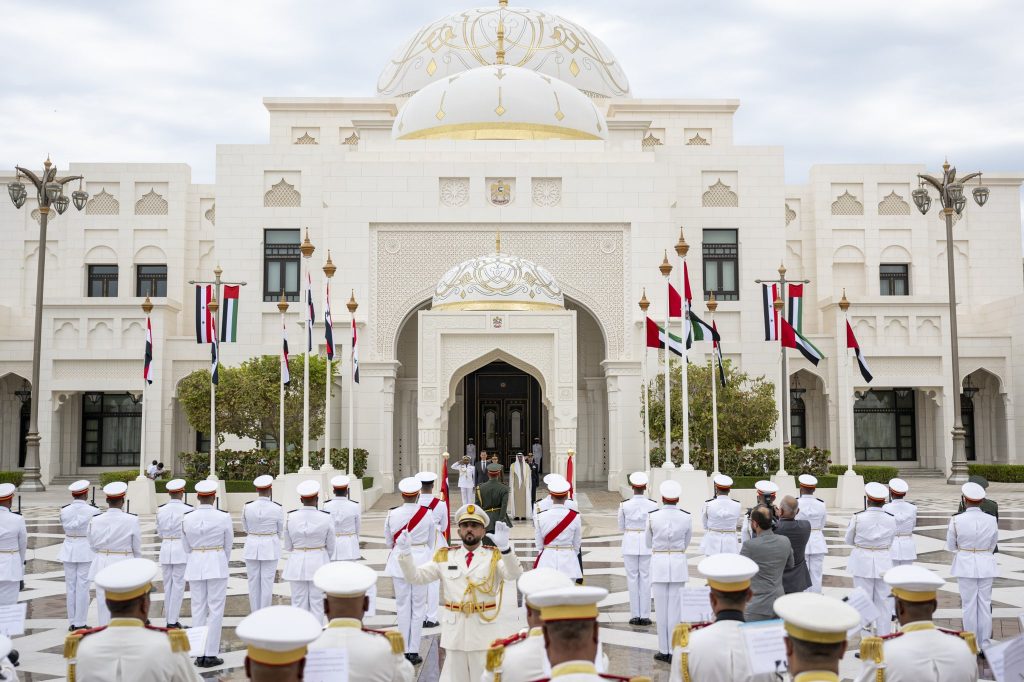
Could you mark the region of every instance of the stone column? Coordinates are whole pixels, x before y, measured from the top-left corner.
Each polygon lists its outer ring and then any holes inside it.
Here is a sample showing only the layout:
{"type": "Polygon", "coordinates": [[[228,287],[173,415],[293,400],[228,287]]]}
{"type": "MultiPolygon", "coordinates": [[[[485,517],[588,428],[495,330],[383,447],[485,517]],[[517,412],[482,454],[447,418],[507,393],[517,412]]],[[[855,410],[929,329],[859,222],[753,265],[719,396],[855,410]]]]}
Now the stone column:
{"type": "Polygon", "coordinates": [[[380,422],[376,437],[366,439],[366,429],[356,446],[366,443],[370,452],[370,460],[367,464],[367,474],[375,478],[375,487],[379,484],[383,491],[394,490],[394,449],[395,395],[397,374],[400,364],[396,361],[360,362],[360,386],[356,388],[355,395],[346,396],[347,400],[357,399],[363,385],[379,381],[380,385],[379,392],[380,422]]]}
{"type": "Polygon", "coordinates": [[[643,455],[635,450],[636,435],[642,428],[642,417],[635,396],[639,395],[641,381],[640,376],[641,363],[637,361],[611,361],[607,360],[601,363],[605,370],[607,394],[608,434],[608,461],[607,490],[618,490],[624,482],[624,474],[644,468],[643,455]]]}

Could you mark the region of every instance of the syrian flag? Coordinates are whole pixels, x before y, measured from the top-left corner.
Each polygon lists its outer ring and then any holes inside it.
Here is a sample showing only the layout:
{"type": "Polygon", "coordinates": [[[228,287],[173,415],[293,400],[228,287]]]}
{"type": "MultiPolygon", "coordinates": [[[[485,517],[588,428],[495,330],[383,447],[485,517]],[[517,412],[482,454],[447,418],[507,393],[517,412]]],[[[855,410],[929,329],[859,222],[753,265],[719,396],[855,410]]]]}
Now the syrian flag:
{"type": "MultiPolygon", "coordinates": [[[[664,329],[647,316],[646,321],[646,343],[647,347],[661,349],[665,348],[665,338],[664,329]]],[[[683,340],[679,337],[673,334],[669,333],[669,350],[676,355],[682,357],[683,355],[683,340]]]]}
{"type": "Polygon", "coordinates": [[[335,355],[335,349],[333,337],[333,323],[330,308],[330,292],[328,283],[326,291],[324,316],[325,318],[325,337],[327,349],[327,360],[332,361],[335,355]]]}
{"type": "Polygon", "coordinates": [[[151,322],[149,317],[147,317],[147,323],[145,347],[144,358],[144,369],[143,374],[145,381],[149,384],[153,384],[154,372],[152,365],[153,355],[153,346],[151,322]]]}
{"type": "Polygon", "coordinates": [[[313,338],[312,334],[315,317],[314,307],[312,293],[311,275],[307,271],[307,285],[306,290],[307,312],[306,325],[307,347],[307,352],[313,352],[313,338]]]}
{"type": "Polygon", "coordinates": [[[683,317],[683,311],[682,298],[679,293],[673,285],[669,282],[668,286],[669,298],[669,317],[672,319],[677,319],[683,317]]]}
{"type": "Polygon", "coordinates": [[[219,357],[217,336],[216,331],[215,322],[211,322],[210,330],[211,332],[211,382],[215,387],[219,382],[219,357]]]}
{"type": "Polygon", "coordinates": [[[282,347],[281,368],[282,384],[286,386],[290,384],[289,353],[287,333],[287,325],[283,323],[282,330],[282,347]]]}
{"type": "Polygon", "coordinates": [[[195,304],[196,339],[198,344],[211,343],[212,335],[211,329],[215,318],[208,308],[208,304],[213,297],[213,285],[195,285],[196,306],[195,304]]]}
{"type": "Polygon", "coordinates": [[[777,284],[762,284],[764,324],[765,341],[774,341],[779,339],[779,320],[774,307],[774,301],[777,296],[777,284]]]}
{"type": "Polygon", "coordinates": [[[237,320],[240,286],[225,285],[223,288],[222,315],[221,331],[222,335],[221,342],[237,342],[237,320]]]}
{"type": "Polygon", "coordinates": [[[815,366],[824,357],[823,353],[801,334],[793,328],[787,320],[781,319],[781,346],[788,348],[794,348],[800,351],[803,356],[815,366]]]}
{"type": "Polygon", "coordinates": [[[803,291],[803,284],[790,284],[788,287],[788,321],[795,330],[802,333],[803,291]]]}
{"type": "Polygon", "coordinates": [[[727,386],[726,373],[725,375],[720,335],[718,333],[716,324],[713,320],[712,329],[714,333],[713,340],[714,357],[718,365],[720,381],[723,388],[727,386]]]}
{"type": "Polygon", "coordinates": [[[354,383],[359,384],[359,367],[358,360],[357,337],[357,329],[355,320],[353,316],[351,325],[352,329],[351,363],[352,365],[352,375],[354,383]]]}
{"type": "Polygon", "coordinates": [[[710,338],[714,341],[720,341],[720,337],[716,329],[709,325],[700,318],[691,310],[688,314],[689,316],[689,323],[687,326],[687,338],[686,346],[688,350],[694,341],[702,341],[710,338]]]}
{"type": "Polygon", "coordinates": [[[861,348],[855,336],[851,325],[847,319],[846,323],[847,337],[847,349],[854,349],[861,374],[865,381],[870,384],[873,379],[873,376],[870,371],[861,348]]]}

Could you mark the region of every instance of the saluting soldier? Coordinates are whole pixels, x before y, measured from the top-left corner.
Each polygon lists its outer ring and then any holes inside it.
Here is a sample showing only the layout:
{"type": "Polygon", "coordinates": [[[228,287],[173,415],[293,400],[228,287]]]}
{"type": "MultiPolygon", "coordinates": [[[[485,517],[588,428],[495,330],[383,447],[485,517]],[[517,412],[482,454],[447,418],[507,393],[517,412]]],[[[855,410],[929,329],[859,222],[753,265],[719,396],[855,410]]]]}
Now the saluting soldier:
{"type": "Polygon", "coordinates": [[[980,484],[968,482],[962,486],[962,502],[965,508],[964,512],[955,514],[951,519],[947,532],[946,551],[955,552],[950,575],[956,577],[962,603],[964,629],[975,634],[978,647],[983,648],[988,645],[992,630],[991,601],[993,579],[998,576],[998,567],[994,556],[998,535],[998,525],[996,518],[984,512],[981,507],[986,495],[985,489],[980,484]]]}
{"type": "Polygon", "coordinates": [[[488,480],[477,488],[477,503],[486,513],[490,520],[490,525],[487,530],[488,534],[494,531],[495,525],[499,521],[508,525],[512,525],[507,513],[509,493],[509,488],[499,480],[502,473],[502,465],[495,463],[489,463],[486,469],[488,480]]]}
{"type": "Polygon", "coordinates": [[[688,579],[686,551],[692,536],[692,522],[689,513],[677,506],[681,493],[681,487],[677,481],[668,480],[661,483],[659,491],[662,498],[662,507],[649,514],[646,536],[646,542],[653,552],[651,568],[658,637],[658,652],[654,657],[657,661],[670,662],[672,658],[670,637],[675,627],[681,620],[681,606],[682,592],[688,579]]]}
{"type": "Polygon", "coordinates": [[[291,605],[311,612],[320,624],[324,622],[323,595],[314,582],[314,575],[319,568],[329,562],[336,546],[333,522],[330,514],[317,508],[320,486],[317,481],[307,480],[298,484],[297,491],[303,506],[288,513],[284,537],[284,545],[289,554],[282,576],[291,586],[291,605]]]}
{"type": "Polygon", "coordinates": [[[214,667],[224,662],[219,656],[223,617],[225,608],[230,556],[233,543],[233,525],[229,514],[216,508],[215,503],[218,486],[216,481],[204,480],[195,484],[198,506],[184,515],[182,521],[182,544],[188,556],[185,573],[191,596],[192,626],[208,626],[204,653],[195,660],[198,667],[214,667]]]}
{"type": "Polygon", "coordinates": [[[362,621],[368,613],[371,594],[376,592],[377,573],[363,564],[351,562],[344,563],[334,562],[319,568],[314,577],[315,584],[324,594],[324,610],[329,622],[319,638],[309,646],[310,650],[321,649],[343,649],[348,652],[349,668],[348,682],[411,682],[414,674],[413,666],[404,656],[405,647],[401,634],[395,631],[387,632],[365,628],[362,621]]]}
{"type": "Polygon", "coordinates": [[[65,536],[58,558],[63,564],[66,590],[66,600],[69,625],[69,631],[86,628],[90,587],[89,572],[95,556],[89,545],[87,533],[90,521],[101,512],[87,500],[90,484],[88,480],[80,480],[71,484],[68,488],[72,496],[72,502],[61,508],[60,517],[65,536]]]}
{"type": "Polygon", "coordinates": [[[645,541],[646,527],[649,513],[657,509],[657,504],[646,496],[648,477],[645,472],[635,472],[629,475],[629,482],[633,491],[633,496],[619,504],[618,519],[618,530],[623,533],[621,546],[629,593],[631,618],[629,624],[634,625],[647,626],[653,624],[650,618],[651,610],[651,590],[650,567],[652,550],[645,541]]]}
{"type": "Polygon", "coordinates": [[[878,609],[879,615],[875,621],[875,634],[886,635],[891,631],[891,616],[886,603],[889,591],[884,581],[884,573],[893,566],[890,555],[891,545],[896,532],[896,518],[882,509],[887,493],[887,487],[875,481],[865,485],[866,509],[852,516],[845,535],[845,542],[852,547],[847,567],[855,586],[864,590],[878,609]]]}
{"type": "Polygon", "coordinates": [[[713,478],[715,496],[704,503],[702,511],[702,522],[705,532],[700,545],[701,552],[707,557],[722,553],[739,553],[739,531],[742,513],[742,504],[729,496],[734,481],[731,477],[720,474],[713,478]]]}
{"type": "Polygon", "coordinates": [[[191,510],[192,506],[184,503],[183,497],[187,482],[183,479],[175,479],[168,482],[166,488],[171,500],[159,506],[156,519],[157,533],[161,540],[159,558],[162,574],[164,593],[164,611],[167,628],[180,627],[180,612],[185,590],[185,571],[188,558],[182,542],[182,525],[184,514],[191,510]]]}
{"type": "Polygon", "coordinates": [[[582,543],[582,522],[579,512],[564,505],[570,490],[569,482],[562,477],[551,482],[549,489],[552,501],[552,507],[546,511],[542,512],[536,520],[535,531],[535,548],[538,553],[533,567],[549,567],[560,571],[575,582],[582,583],[583,574],[578,557],[582,543]]]}
{"type": "Polygon", "coordinates": [[[291,606],[279,605],[268,607],[250,614],[239,623],[236,629],[236,635],[247,647],[244,666],[247,678],[255,682],[290,682],[302,679],[308,645],[321,634],[321,624],[308,611],[291,606]]]}
{"type": "Polygon", "coordinates": [[[284,512],[280,504],[272,500],[273,477],[269,475],[261,475],[252,482],[257,492],[257,498],[246,503],[242,512],[242,529],[246,534],[243,549],[243,558],[245,562],[249,592],[250,610],[254,611],[272,605],[273,589],[278,565],[281,555],[281,537],[284,527],[284,512]]]}
{"type": "Polygon", "coordinates": [[[473,493],[475,486],[475,472],[476,468],[471,461],[469,455],[464,455],[462,460],[451,467],[452,471],[458,473],[458,486],[463,505],[473,502],[473,493]]]}
{"type": "Polygon", "coordinates": [[[839,664],[847,649],[847,632],[860,624],[860,615],[852,606],[838,599],[820,594],[803,592],[785,595],[774,602],[773,609],[784,622],[787,671],[794,682],[839,682],[839,664]]]}
{"type": "Polygon", "coordinates": [[[827,505],[820,499],[814,496],[818,482],[817,478],[809,474],[799,476],[800,495],[797,501],[799,509],[796,520],[806,520],[810,523],[811,531],[804,552],[805,559],[810,576],[811,586],[807,591],[821,593],[823,576],[823,564],[824,556],[828,554],[828,547],[823,533],[827,520],[827,505]]]}
{"type": "MultiPolygon", "coordinates": [[[[141,530],[137,516],[122,510],[128,488],[127,483],[118,481],[106,485],[103,490],[108,506],[108,510],[93,517],[88,528],[88,540],[95,557],[90,570],[90,579],[94,579],[101,570],[115,563],[135,557],[141,557],[141,530]]],[[[110,615],[101,585],[97,584],[96,589],[98,624],[105,627],[110,621],[110,615]]],[[[0,499],[6,493],[4,486],[9,484],[2,484],[0,488],[0,499]]],[[[13,485],[9,493],[13,498],[13,485]]],[[[0,603],[8,604],[0,598],[0,603]]]]}
{"type": "MultiPolygon", "coordinates": [[[[433,489],[438,476],[434,472],[424,471],[415,475],[421,484],[421,492],[418,504],[425,506],[431,512],[436,530],[435,549],[449,546],[444,534],[450,520],[448,504],[433,494],[433,489]]],[[[438,627],[438,610],[440,594],[440,582],[432,582],[428,586],[427,606],[423,626],[427,628],[438,627]]]]}

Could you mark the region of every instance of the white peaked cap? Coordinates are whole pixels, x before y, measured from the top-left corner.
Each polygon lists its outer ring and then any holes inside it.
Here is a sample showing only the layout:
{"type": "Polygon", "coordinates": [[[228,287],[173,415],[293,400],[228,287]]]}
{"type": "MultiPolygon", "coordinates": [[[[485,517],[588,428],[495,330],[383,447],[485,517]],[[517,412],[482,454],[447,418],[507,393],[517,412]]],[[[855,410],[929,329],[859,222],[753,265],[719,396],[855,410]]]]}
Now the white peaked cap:
{"type": "Polygon", "coordinates": [[[407,477],[400,480],[398,486],[400,492],[407,495],[420,492],[422,485],[417,477],[407,477]]]}
{"type": "Polygon", "coordinates": [[[574,583],[567,575],[558,570],[546,567],[541,567],[523,573],[517,582],[518,588],[528,603],[531,594],[572,587],[574,583]]]}
{"type": "Polygon", "coordinates": [[[818,480],[815,476],[808,474],[803,474],[798,477],[798,482],[801,486],[808,487],[816,487],[818,484],[818,480]]]}
{"type": "Polygon", "coordinates": [[[888,491],[885,485],[877,482],[869,482],[864,486],[865,494],[869,499],[877,501],[884,501],[888,495],[888,491]]]}
{"type": "Polygon", "coordinates": [[[457,525],[465,521],[469,520],[478,522],[485,527],[489,525],[490,519],[485,510],[478,505],[470,503],[461,507],[456,511],[455,516],[457,525]]]}
{"type": "Polygon", "coordinates": [[[713,477],[713,482],[716,487],[726,489],[731,489],[734,482],[732,478],[726,475],[720,474],[713,477]]]}
{"type": "Polygon", "coordinates": [[[542,479],[546,486],[550,486],[552,482],[559,479],[564,477],[559,474],[553,472],[546,475],[542,479]]]}
{"type": "Polygon", "coordinates": [[[96,587],[104,590],[106,599],[114,601],[127,601],[143,595],[151,589],[152,583],[158,572],[158,565],[149,559],[137,558],[129,558],[110,565],[98,572],[95,577],[96,587]]]}
{"type": "Polygon", "coordinates": [[[254,479],[253,482],[254,487],[258,490],[262,490],[267,489],[272,487],[274,480],[273,476],[267,475],[261,475],[254,479]]]}
{"type": "Polygon", "coordinates": [[[306,480],[298,484],[296,490],[300,498],[309,498],[316,497],[320,492],[320,484],[318,481],[310,480],[306,480]]]}
{"type": "Polygon", "coordinates": [[[756,490],[762,494],[769,495],[777,494],[779,490],[779,486],[773,482],[766,480],[760,480],[755,483],[756,490]]]}
{"type": "Polygon", "coordinates": [[[885,572],[884,579],[896,597],[905,601],[918,602],[930,601],[937,598],[937,591],[945,584],[944,580],[932,571],[918,565],[909,564],[894,567],[885,572]]]}
{"type": "Polygon", "coordinates": [[[745,590],[750,587],[751,579],[759,570],[757,563],[747,557],[732,553],[723,553],[707,557],[698,564],[698,571],[707,581],[710,588],[723,592],[736,592],[745,590]]]}
{"type": "Polygon", "coordinates": [[[560,495],[568,493],[571,487],[569,482],[565,479],[561,477],[551,482],[548,486],[549,492],[554,495],[560,495]]]}
{"type": "Polygon", "coordinates": [[[332,488],[338,489],[347,488],[350,484],[350,480],[349,476],[345,475],[339,475],[332,478],[330,482],[332,488]]]}
{"type": "Polygon", "coordinates": [[[961,489],[963,495],[968,501],[977,502],[986,499],[986,491],[980,484],[969,482],[963,485],[961,489]]]}
{"type": "Polygon", "coordinates": [[[649,480],[647,474],[643,472],[635,472],[629,475],[629,482],[632,487],[647,487],[649,480]]]}
{"type": "Polygon", "coordinates": [[[274,605],[257,610],[243,619],[237,626],[235,632],[237,637],[247,645],[247,658],[265,665],[280,666],[298,662],[304,658],[307,652],[307,645],[319,637],[322,632],[320,622],[308,611],[292,606],[274,605]]]}
{"type": "Polygon", "coordinates": [[[900,478],[893,478],[888,483],[889,489],[895,493],[900,494],[906,494],[909,490],[909,484],[904,480],[900,478]]]}
{"type": "Polygon", "coordinates": [[[187,481],[184,479],[173,479],[166,484],[166,491],[169,493],[179,492],[184,491],[187,485],[187,481]]]}
{"type": "Polygon", "coordinates": [[[78,480],[68,486],[68,490],[72,493],[75,494],[84,492],[88,490],[90,486],[90,482],[87,480],[78,480]]]}
{"type": "Polygon", "coordinates": [[[430,483],[434,483],[438,477],[436,473],[428,471],[424,471],[416,474],[416,478],[423,484],[430,483]]]}
{"type": "Polygon", "coordinates": [[[377,575],[375,571],[364,564],[349,561],[343,562],[337,561],[323,565],[315,572],[313,581],[316,587],[329,596],[336,597],[356,597],[365,595],[377,582],[377,575]]]}
{"type": "Polygon", "coordinates": [[[203,480],[195,483],[195,492],[200,495],[212,495],[216,493],[218,489],[218,485],[216,481],[208,480],[203,480]]]}
{"type": "MultiPolygon", "coordinates": [[[[109,498],[116,498],[125,496],[128,489],[127,483],[121,481],[117,481],[107,484],[103,489],[104,495],[109,498]]],[[[0,484],[0,499],[4,499],[8,496],[13,495],[14,489],[13,485],[9,484],[0,484]],[[4,487],[10,485],[11,488],[8,492],[4,487]]]]}
{"type": "Polygon", "coordinates": [[[570,585],[570,586],[534,593],[530,598],[531,605],[541,610],[541,619],[546,622],[564,620],[592,620],[598,618],[598,603],[608,596],[608,590],[599,587],[570,585]]]}
{"type": "Polygon", "coordinates": [[[678,482],[671,480],[666,480],[659,485],[659,493],[663,499],[672,499],[677,500],[680,498],[682,489],[678,482]]]}
{"type": "Polygon", "coordinates": [[[773,607],[775,612],[784,622],[784,628],[789,636],[812,643],[833,644],[846,641],[846,633],[861,623],[859,612],[848,604],[834,597],[814,593],[800,592],[786,595],[775,600],[773,607]]]}

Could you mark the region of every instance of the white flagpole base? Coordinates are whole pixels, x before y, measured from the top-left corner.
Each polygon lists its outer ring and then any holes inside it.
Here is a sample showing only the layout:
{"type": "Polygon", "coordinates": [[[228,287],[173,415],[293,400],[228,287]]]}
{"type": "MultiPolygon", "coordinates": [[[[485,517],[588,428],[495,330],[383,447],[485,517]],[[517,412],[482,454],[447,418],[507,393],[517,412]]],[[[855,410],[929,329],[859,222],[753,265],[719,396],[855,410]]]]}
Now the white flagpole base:
{"type": "Polygon", "coordinates": [[[863,508],[864,490],[864,478],[851,470],[849,470],[838,477],[836,496],[836,506],[842,509],[859,510],[863,508]]]}
{"type": "Polygon", "coordinates": [[[133,513],[140,514],[155,514],[157,505],[156,500],[155,481],[143,475],[141,475],[128,483],[127,499],[131,500],[133,513]]]}
{"type": "Polygon", "coordinates": [[[781,500],[782,496],[795,494],[797,490],[796,478],[793,475],[787,474],[784,470],[771,476],[770,481],[779,486],[779,493],[776,499],[781,500]]]}
{"type": "Polygon", "coordinates": [[[699,470],[687,470],[674,467],[670,470],[655,468],[650,472],[648,489],[650,498],[660,502],[660,484],[667,480],[673,480],[680,484],[682,489],[679,506],[689,512],[695,529],[703,529],[700,512],[702,503],[711,496],[711,483],[706,472],[699,470]]]}

